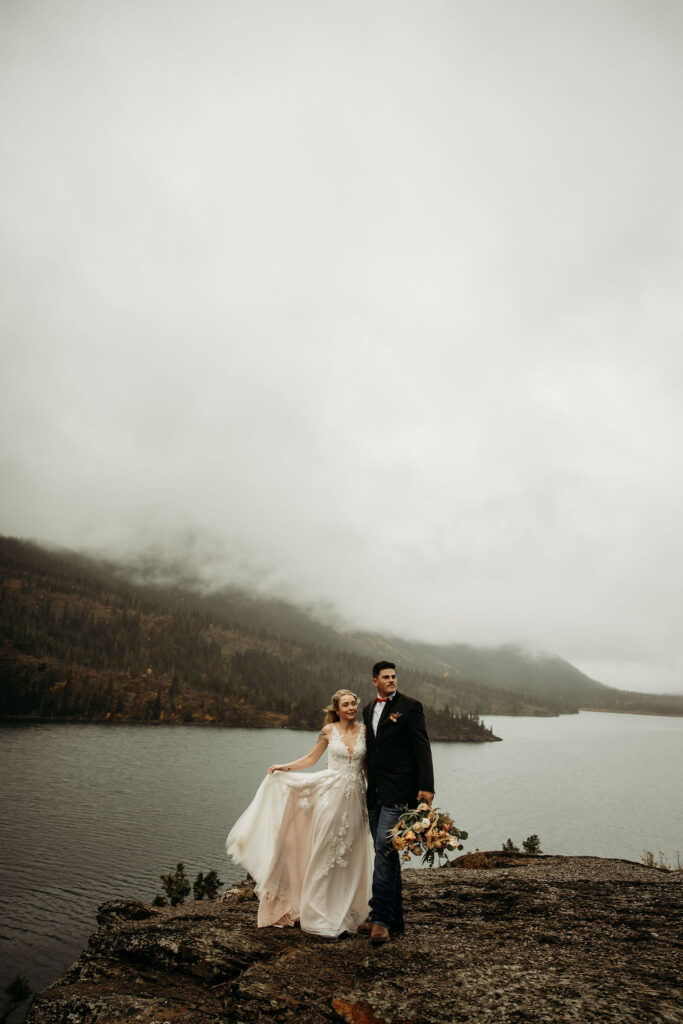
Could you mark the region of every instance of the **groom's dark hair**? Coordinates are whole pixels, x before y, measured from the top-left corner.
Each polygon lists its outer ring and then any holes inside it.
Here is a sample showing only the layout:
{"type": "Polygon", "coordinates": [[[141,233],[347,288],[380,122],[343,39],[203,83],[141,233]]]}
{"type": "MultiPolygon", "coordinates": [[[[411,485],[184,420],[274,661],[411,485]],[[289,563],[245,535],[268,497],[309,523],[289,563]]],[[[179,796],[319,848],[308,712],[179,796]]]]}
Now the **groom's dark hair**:
{"type": "Polygon", "coordinates": [[[373,672],[372,679],[379,677],[380,672],[386,669],[395,669],[396,665],[388,661],[380,661],[375,663],[373,667],[373,672]]]}

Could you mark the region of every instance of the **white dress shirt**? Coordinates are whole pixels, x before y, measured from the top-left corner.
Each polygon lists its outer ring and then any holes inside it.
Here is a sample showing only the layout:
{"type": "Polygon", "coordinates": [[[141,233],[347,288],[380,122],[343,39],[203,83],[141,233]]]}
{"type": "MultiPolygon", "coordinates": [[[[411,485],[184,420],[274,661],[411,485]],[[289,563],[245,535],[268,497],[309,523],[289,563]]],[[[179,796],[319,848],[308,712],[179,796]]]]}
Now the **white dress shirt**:
{"type": "MultiPolygon", "coordinates": [[[[380,718],[383,712],[386,702],[382,702],[376,701],[373,711],[372,720],[372,726],[373,732],[376,736],[380,718]]],[[[394,699],[395,693],[388,698],[388,702],[394,699]]]]}

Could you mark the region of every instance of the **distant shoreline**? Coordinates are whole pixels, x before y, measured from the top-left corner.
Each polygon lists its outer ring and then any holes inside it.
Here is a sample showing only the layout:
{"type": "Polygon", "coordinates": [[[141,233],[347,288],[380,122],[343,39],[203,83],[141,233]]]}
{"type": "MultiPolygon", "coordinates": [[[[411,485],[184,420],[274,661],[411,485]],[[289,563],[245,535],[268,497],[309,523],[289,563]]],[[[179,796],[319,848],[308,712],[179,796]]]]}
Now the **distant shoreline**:
{"type": "Polygon", "coordinates": [[[578,712],[585,711],[599,713],[644,716],[663,717],[683,717],[683,713],[669,712],[626,710],[617,710],[602,708],[580,707],[578,712]]]}
{"type": "MultiPolygon", "coordinates": [[[[16,716],[0,715],[0,725],[5,724],[27,725],[32,724],[55,724],[64,725],[87,724],[112,726],[193,727],[227,729],[225,730],[244,729],[256,731],[269,729],[316,733],[318,729],[308,726],[297,726],[290,723],[285,724],[267,723],[258,724],[241,722],[232,724],[224,722],[188,721],[161,721],[157,720],[88,718],[74,717],[16,716]]],[[[446,738],[432,734],[432,742],[455,743],[474,743],[501,742],[503,738],[490,733],[480,737],[446,738]]]]}

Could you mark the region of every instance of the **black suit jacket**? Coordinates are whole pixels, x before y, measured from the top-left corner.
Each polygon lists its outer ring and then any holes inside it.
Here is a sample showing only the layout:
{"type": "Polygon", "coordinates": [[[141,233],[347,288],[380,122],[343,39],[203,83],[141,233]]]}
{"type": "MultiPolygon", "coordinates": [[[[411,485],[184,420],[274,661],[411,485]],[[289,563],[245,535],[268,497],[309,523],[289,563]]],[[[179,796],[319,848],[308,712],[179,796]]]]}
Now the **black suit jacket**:
{"type": "Polygon", "coordinates": [[[383,805],[416,807],[418,790],[434,791],[433,769],[430,742],[427,734],[423,710],[420,702],[397,691],[394,697],[384,705],[376,736],[372,729],[373,711],[376,701],[369,702],[363,709],[363,718],[366,728],[368,782],[367,793],[368,806],[372,808],[378,799],[383,805]]]}

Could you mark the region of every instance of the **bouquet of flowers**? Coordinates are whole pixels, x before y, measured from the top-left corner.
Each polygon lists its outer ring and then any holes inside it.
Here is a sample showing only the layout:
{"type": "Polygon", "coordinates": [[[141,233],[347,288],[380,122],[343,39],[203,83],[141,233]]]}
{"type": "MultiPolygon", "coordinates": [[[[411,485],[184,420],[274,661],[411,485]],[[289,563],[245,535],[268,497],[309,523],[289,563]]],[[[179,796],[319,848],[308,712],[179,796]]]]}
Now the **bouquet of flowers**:
{"type": "Polygon", "coordinates": [[[456,827],[450,815],[423,802],[418,805],[417,809],[407,811],[403,813],[388,834],[390,844],[400,852],[404,861],[408,861],[410,857],[422,855],[422,863],[432,866],[436,855],[439,859],[446,857],[449,850],[463,850],[462,840],[468,838],[468,833],[456,827]]]}

